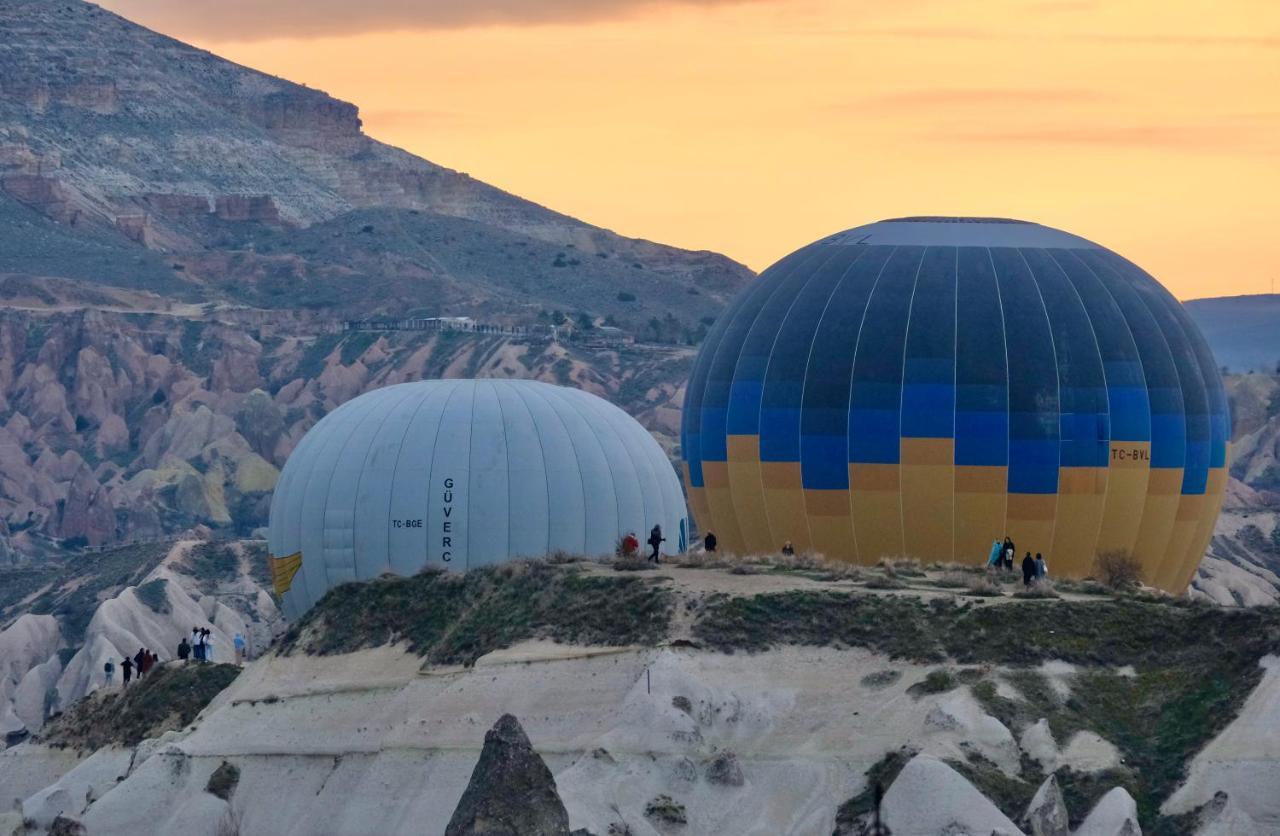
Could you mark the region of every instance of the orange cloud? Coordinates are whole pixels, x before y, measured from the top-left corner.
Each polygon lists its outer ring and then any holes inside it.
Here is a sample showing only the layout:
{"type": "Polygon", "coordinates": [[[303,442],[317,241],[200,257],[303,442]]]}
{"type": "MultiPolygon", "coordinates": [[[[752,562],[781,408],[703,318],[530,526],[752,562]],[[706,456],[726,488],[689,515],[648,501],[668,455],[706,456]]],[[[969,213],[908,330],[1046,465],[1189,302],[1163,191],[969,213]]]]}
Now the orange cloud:
{"type": "Polygon", "coordinates": [[[628,15],[644,8],[667,5],[710,6],[750,2],[754,0],[365,0],[359,3],[348,0],[184,0],[103,0],[103,6],[135,21],[169,33],[218,41],[253,41],[281,37],[302,38],[393,31],[457,28],[490,25],[525,25],[606,20],[628,15]]]}

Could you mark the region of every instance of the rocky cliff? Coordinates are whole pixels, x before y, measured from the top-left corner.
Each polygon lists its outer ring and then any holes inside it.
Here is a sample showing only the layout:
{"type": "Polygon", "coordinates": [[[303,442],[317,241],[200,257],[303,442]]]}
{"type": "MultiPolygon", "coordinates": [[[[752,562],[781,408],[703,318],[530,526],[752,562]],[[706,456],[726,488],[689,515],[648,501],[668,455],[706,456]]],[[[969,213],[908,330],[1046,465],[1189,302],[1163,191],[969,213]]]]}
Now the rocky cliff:
{"type": "Polygon", "coordinates": [[[230,300],[272,309],[323,308],[342,316],[481,313],[511,322],[531,321],[542,308],[613,317],[623,328],[639,331],[670,312],[690,333],[751,275],[747,269],[721,256],[630,239],[565,216],[364,136],[356,106],[306,87],[245,68],[128,22],[81,0],[0,0],[0,230],[0,275],[35,276],[142,290],[169,298],[206,301],[230,300]]]}

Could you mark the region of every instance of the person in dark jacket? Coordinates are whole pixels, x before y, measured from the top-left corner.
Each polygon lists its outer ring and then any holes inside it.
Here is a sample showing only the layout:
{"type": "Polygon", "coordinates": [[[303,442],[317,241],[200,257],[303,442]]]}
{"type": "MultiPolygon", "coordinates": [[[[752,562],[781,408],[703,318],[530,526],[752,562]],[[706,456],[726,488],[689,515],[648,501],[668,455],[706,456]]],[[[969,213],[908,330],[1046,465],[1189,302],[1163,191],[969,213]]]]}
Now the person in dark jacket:
{"type": "Polygon", "coordinates": [[[655,563],[660,563],[659,556],[660,544],[666,540],[662,536],[661,525],[655,525],[652,530],[647,542],[651,546],[652,550],[649,560],[655,563]]]}
{"type": "Polygon", "coordinates": [[[184,637],[180,642],[177,649],[178,658],[185,664],[188,660],[192,650],[191,646],[184,637]]]}
{"type": "Polygon", "coordinates": [[[713,532],[708,532],[705,536],[703,542],[705,552],[710,553],[715,552],[717,547],[717,539],[713,532]]]}
{"type": "Polygon", "coordinates": [[[110,687],[113,685],[114,679],[115,666],[110,657],[104,665],[105,686],[110,687]]]}
{"type": "Polygon", "coordinates": [[[1036,576],[1036,563],[1030,552],[1027,552],[1022,563],[1022,570],[1024,581],[1024,586],[1029,587],[1036,576]]]}
{"type": "Polygon", "coordinates": [[[146,671],[145,662],[146,656],[144,648],[140,648],[136,655],[132,658],[139,680],[146,671]]]}
{"type": "Polygon", "coordinates": [[[133,661],[127,656],[125,656],[121,664],[122,674],[122,679],[123,687],[127,687],[131,679],[134,666],[133,661]]]}
{"type": "Polygon", "coordinates": [[[1005,570],[1011,572],[1013,569],[1016,552],[1016,548],[1014,542],[1006,536],[1004,546],[1004,566],[1005,570]]]}

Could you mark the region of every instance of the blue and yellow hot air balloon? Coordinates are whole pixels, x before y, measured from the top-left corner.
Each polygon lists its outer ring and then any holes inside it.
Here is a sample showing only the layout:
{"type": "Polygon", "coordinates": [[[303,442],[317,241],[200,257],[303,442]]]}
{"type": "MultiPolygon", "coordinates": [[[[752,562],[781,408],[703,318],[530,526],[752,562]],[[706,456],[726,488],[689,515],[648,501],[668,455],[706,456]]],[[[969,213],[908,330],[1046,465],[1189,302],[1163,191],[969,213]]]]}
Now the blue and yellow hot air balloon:
{"type": "Polygon", "coordinates": [[[1019,551],[1044,552],[1054,575],[1086,577],[1101,553],[1126,552],[1140,561],[1146,582],[1174,592],[1186,588],[1211,537],[1227,480],[1229,417],[1224,389],[1211,350],[1182,306],[1150,275],[1110,250],[1069,233],[1023,221],[981,218],[915,217],[878,222],[829,236],[782,258],[740,294],[715,324],[698,354],[686,394],[681,435],[688,492],[699,527],[715,533],[724,549],[741,553],[776,551],[783,542],[846,561],[871,565],[884,557],[909,556],[931,561],[981,562],[996,539],[1012,536],[1019,551]]]}

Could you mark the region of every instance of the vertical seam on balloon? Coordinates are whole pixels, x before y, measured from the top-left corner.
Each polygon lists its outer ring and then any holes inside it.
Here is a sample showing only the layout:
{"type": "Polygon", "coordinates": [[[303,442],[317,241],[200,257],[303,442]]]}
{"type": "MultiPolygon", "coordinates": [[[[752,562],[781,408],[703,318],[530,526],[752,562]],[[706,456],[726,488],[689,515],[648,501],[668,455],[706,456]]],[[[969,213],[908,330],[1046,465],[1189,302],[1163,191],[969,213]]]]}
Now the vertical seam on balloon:
{"type": "MultiPolygon", "coordinates": [[[[787,320],[797,301],[817,275],[822,270],[836,258],[836,253],[832,252],[820,264],[808,271],[808,276],[792,298],[780,321],[777,329],[770,344],[760,382],[761,394],[757,408],[757,460],[760,485],[760,495],[764,505],[765,513],[765,527],[769,530],[770,540],[774,539],[768,511],[768,503],[765,497],[762,461],[759,450],[759,443],[763,434],[763,427],[761,420],[763,413],[764,392],[771,363],[774,349],[776,348],[779,336],[785,328],[787,320]]],[[[811,528],[808,524],[808,515],[804,514],[804,520],[811,549],[813,541],[811,528]]],[[[756,323],[754,321],[744,341],[744,347],[755,329],[756,323]]],[[[801,487],[801,505],[804,505],[804,489],[802,476],[801,487]]],[[[797,427],[797,451],[800,450],[800,431],[797,427]]],[[[797,467],[803,472],[802,462],[803,456],[798,454],[800,459],[797,463],[797,467]]],[[[772,294],[760,311],[770,303],[776,294],[772,294]]],[[[734,381],[736,381],[737,367],[735,363],[734,381]]],[[[737,510],[737,503],[734,503],[735,515],[737,510]]],[[[739,520],[739,529],[744,529],[739,520]]]]}
{"type": "MultiPolygon", "coordinates": [[[[514,556],[512,545],[511,529],[512,521],[511,489],[510,438],[507,432],[507,424],[500,394],[492,383],[484,382],[492,390],[498,406],[499,418],[502,429],[504,456],[506,464],[505,474],[507,499],[506,546],[505,555],[509,557],[514,556]]],[[[470,540],[468,540],[468,552],[470,552],[470,540]]]]}
{"type": "MultiPolygon", "coordinates": [[[[1092,318],[1080,292],[1055,255],[1047,248],[1041,248],[1042,253],[1052,261],[1063,275],[1064,283],[1069,287],[1079,303],[1094,343],[1103,377],[1104,392],[1109,392],[1106,364],[1092,318]]],[[[1108,425],[1106,479],[1103,490],[1097,530],[1090,549],[1095,561],[1101,536],[1111,485],[1110,456],[1110,444],[1113,433],[1113,423],[1110,410],[1110,400],[1107,396],[1106,403],[1108,425]]]]}
{"type": "Polygon", "coordinates": [[[540,428],[525,396],[525,389],[537,385],[520,381],[511,388],[529,416],[530,423],[537,441],[543,468],[547,514],[546,538],[544,544],[544,554],[551,554],[551,530],[553,522],[551,515],[550,467],[548,462],[540,428]]]}
{"type": "MultiPolygon", "coordinates": [[[[369,454],[378,442],[378,438],[387,422],[388,417],[413,395],[412,390],[408,390],[403,397],[383,413],[383,417],[369,439],[369,445],[365,449],[364,457],[361,461],[360,473],[356,477],[356,489],[351,498],[351,571],[356,580],[360,580],[360,567],[356,558],[356,546],[360,539],[356,534],[357,527],[360,523],[360,517],[356,512],[356,508],[360,507],[360,484],[364,483],[366,466],[369,461],[369,454]]],[[[387,564],[389,568],[391,555],[388,542],[387,557],[387,564]]],[[[395,387],[386,387],[390,389],[395,387]]]]}
{"type": "Polygon", "coordinates": [[[952,360],[953,370],[952,451],[951,532],[951,557],[953,561],[957,558],[956,542],[958,471],[957,461],[958,411],[958,374],[959,358],[958,354],[959,310],[959,271],[958,258],[960,249],[957,245],[954,249],[953,276],[953,345],[952,360]]]}
{"type": "MultiPolygon", "coordinates": [[[[616,511],[617,525],[613,538],[615,541],[623,526],[623,518],[620,493],[613,469],[613,464],[600,434],[591,418],[590,412],[584,413],[567,393],[556,390],[556,396],[585,423],[596,441],[606,465],[605,470],[613,487],[613,493],[616,511]]],[[[643,514],[643,499],[641,499],[641,513],[643,514]]],[[[625,455],[625,445],[618,444],[622,446],[625,455]]]]}
{"type": "MultiPolygon", "coordinates": [[[[597,407],[596,402],[576,394],[571,398],[581,401],[583,407],[589,410],[588,415],[593,415],[605,424],[606,428],[612,431],[623,451],[626,460],[630,462],[632,470],[633,483],[638,486],[641,499],[641,509],[642,517],[646,517],[644,525],[648,526],[646,499],[646,492],[640,482],[640,469],[630,447],[617,424],[612,420],[612,416],[608,415],[603,407],[597,407]]],[[[619,521],[621,529],[621,514],[619,514],[619,521]]],[[[613,405],[601,401],[607,406],[613,405]]],[[[659,520],[665,520],[664,516],[659,520]]]]}
{"type": "MultiPolygon", "coordinates": [[[[748,291],[753,301],[756,297],[755,293],[757,289],[762,300],[752,316],[735,351],[728,380],[728,387],[726,391],[725,416],[724,426],[719,431],[725,437],[726,448],[725,475],[728,482],[728,457],[727,453],[728,431],[728,416],[732,393],[732,386],[742,354],[742,350],[763,309],[778,292],[782,283],[797,271],[797,264],[807,264],[809,256],[796,260],[788,265],[786,272],[772,280],[772,287],[762,284],[748,291]]],[[[734,525],[730,529],[730,542],[737,540],[742,546],[744,551],[750,551],[743,535],[741,527],[737,522],[737,515],[733,505],[732,486],[729,484],[723,489],[729,493],[728,499],[732,520],[725,519],[726,527],[731,521],[734,525]]],[[[708,368],[708,381],[722,350],[726,351],[729,346],[723,345],[723,334],[722,339],[708,368]]],[[[726,325],[726,333],[732,328],[733,322],[726,325]]],[[[745,300],[741,308],[746,308],[748,304],[745,300]]],[[[705,426],[702,430],[705,434],[705,426]]]]}
{"type": "MultiPolygon", "coordinates": [[[[1099,270],[1105,270],[1118,285],[1124,287],[1130,293],[1131,301],[1135,301],[1141,311],[1145,311],[1153,326],[1153,330],[1168,358],[1168,364],[1177,383],[1176,390],[1179,400],[1184,425],[1183,440],[1183,455],[1180,467],[1185,478],[1186,454],[1186,408],[1182,398],[1181,381],[1172,357],[1172,352],[1157,322],[1142,298],[1110,265],[1103,262],[1098,264],[1099,270]]],[[[1166,552],[1176,526],[1176,510],[1175,518],[1162,538],[1163,545],[1160,550],[1161,556],[1166,552]]],[[[1146,502],[1151,496],[1151,483],[1149,478],[1147,491],[1144,497],[1144,520],[1140,520],[1139,537],[1135,541],[1135,549],[1140,539],[1142,522],[1145,521],[1146,502]]],[[[1154,450],[1155,446],[1154,431],[1154,423],[1155,413],[1153,404],[1152,409],[1152,462],[1154,466],[1154,450]]],[[[1112,296],[1115,297],[1107,283],[1101,279],[1101,275],[1095,271],[1100,281],[1112,296]]],[[[1152,475],[1157,469],[1153,466],[1149,468],[1152,475]]],[[[1152,569],[1159,569],[1158,562],[1152,569]]],[[[1149,579],[1154,582],[1154,573],[1149,579]]],[[[1143,566],[1144,575],[1148,567],[1143,566]]],[[[1148,384],[1148,391],[1152,388],[1148,384]]]]}
{"type": "Polygon", "coordinates": [[[905,396],[907,355],[910,336],[914,301],[920,274],[929,248],[927,245],[922,248],[919,262],[913,280],[913,284],[904,329],[899,386],[899,430],[898,434],[899,454],[898,468],[899,472],[899,489],[898,487],[901,557],[908,558],[905,535],[905,528],[904,465],[902,459],[903,429],[903,415],[905,396]]]}
{"type": "MultiPolygon", "coordinates": [[[[395,479],[403,450],[405,440],[424,404],[431,400],[439,391],[438,384],[428,384],[408,420],[397,446],[392,469],[386,510],[387,524],[387,559],[390,566],[392,551],[390,533],[392,508],[394,503],[395,479]]],[[[428,476],[427,495],[430,497],[432,472],[428,467],[428,476]]],[[[428,553],[424,553],[422,557],[425,566],[428,553]]],[[[434,464],[434,438],[431,451],[434,464]]],[[[424,526],[427,519],[424,513],[424,526]]],[[[452,389],[446,397],[451,396],[452,389]]],[[[439,422],[437,428],[437,437],[439,429],[439,422]]],[[[424,539],[424,549],[426,544],[424,539]]]]}
{"type": "Polygon", "coordinates": [[[470,570],[470,559],[471,545],[470,534],[472,515],[471,501],[475,493],[473,489],[473,470],[472,463],[473,447],[472,443],[475,415],[475,408],[477,384],[474,380],[470,381],[471,405],[468,412],[467,433],[467,487],[466,491],[467,505],[466,530],[466,569],[470,570]]]}
{"type": "MultiPolygon", "coordinates": [[[[894,245],[882,264],[871,287],[859,321],[858,335],[855,341],[853,357],[851,364],[849,383],[847,388],[848,396],[845,412],[845,427],[846,441],[848,443],[849,425],[853,404],[853,388],[862,333],[867,315],[884,272],[896,253],[898,246],[894,245]]],[[[850,477],[848,490],[849,502],[849,516],[854,548],[855,562],[861,563],[861,556],[858,544],[857,525],[853,504],[855,489],[850,477]]],[[[846,443],[846,461],[844,465],[847,471],[849,467],[849,450],[850,444],[846,443]]]]}
{"type": "MultiPolygon", "coordinates": [[[[1149,445],[1154,449],[1153,438],[1154,430],[1153,413],[1150,395],[1143,358],[1130,322],[1124,310],[1107,285],[1092,267],[1073,249],[1065,250],[1094,280],[1098,286],[1110,301],[1124,327],[1139,368],[1142,373],[1142,384],[1147,403],[1148,430],[1147,435],[1149,445]]],[[[1134,538],[1128,545],[1127,552],[1132,558],[1140,535],[1146,500],[1149,490],[1151,465],[1148,465],[1148,484],[1143,493],[1143,506],[1139,513],[1138,525],[1134,529],[1134,538]]],[[[1110,433],[1114,438],[1114,427],[1110,433]]],[[[1075,286],[1073,279],[1070,283],[1075,286]]],[[[1110,458],[1107,465],[1110,467],[1110,458]]]]}
{"type": "MultiPolygon", "coordinates": [[[[801,386],[798,403],[800,416],[799,443],[801,470],[801,483],[802,499],[804,499],[803,470],[803,451],[804,445],[803,416],[808,373],[817,341],[831,303],[853,271],[855,267],[870,250],[870,246],[861,248],[861,252],[849,264],[831,291],[815,324],[801,378],[801,386]]],[[[806,525],[809,529],[810,543],[813,543],[812,527],[809,523],[807,500],[805,506],[806,525]]],[[[846,424],[846,452],[844,465],[847,482],[848,477],[847,430],[846,424]]],[[[848,518],[851,535],[853,529],[852,508],[851,503],[848,518]]],[[[857,551],[855,542],[853,553],[856,563],[857,551]]],[[[763,491],[763,467],[760,471],[763,491]]],[[[845,492],[851,495],[851,486],[845,492]]],[[[851,246],[859,246],[860,242],[856,242],[851,246]]],[[[768,505],[766,501],[766,516],[768,513],[768,505]]],[[[770,522],[771,536],[772,527],[770,522]]]]}
{"type": "Polygon", "coordinates": [[[1048,542],[1051,549],[1056,533],[1059,510],[1062,500],[1061,490],[1063,449],[1062,426],[1063,405],[1061,371],[1058,364],[1058,355],[1054,330],[1035,271],[1026,258],[1021,247],[1015,249],[1027,270],[1041,304],[1041,309],[1044,314],[1054,358],[1053,363],[1057,393],[1057,406],[1058,464],[1055,474],[1055,509],[1050,528],[1048,542]]]}
{"type": "MultiPolygon", "coordinates": [[[[464,388],[461,381],[454,381],[448,383],[449,390],[441,407],[440,418],[436,426],[436,431],[432,441],[430,466],[428,470],[428,485],[426,493],[427,507],[427,520],[430,520],[430,497],[435,485],[435,473],[437,461],[436,452],[438,448],[439,436],[445,421],[449,406],[456,394],[464,388]]],[[[423,542],[426,549],[424,556],[424,564],[429,560],[431,550],[429,538],[423,542]]],[[[388,517],[390,520],[391,507],[389,502],[388,509],[388,517]]],[[[468,496],[470,492],[469,477],[468,478],[468,496]]],[[[431,537],[428,530],[426,537],[431,537]]],[[[471,419],[468,415],[468,424],[471,419]]]]}
{"type": "MultiPolygon", "coordinates": [[[[320,524],[321,564],[324,574],[326,589],[331,588],[334,584],[328,573],[327,548],[325,541],[327,529],[328,501],[332,490],[333,480],[344,453],[353,436],[368,419],[375,416],[378,412],[370,407],[366,407],[365,414],[357,418],[356,422],[344,436],[333,460],[328,478],[325,484],[324,498],[320,506],[320,524]]],[[[382,397],[378,400],[385,399],[387,390],[375,390],[382,397]]]]}
{"type": "MultiPolygon", "coordinates": [[[[353,575],[360,580],[356,550],[359,539],[356,535],[360,517],[355,513],[359,505],[360,487],[363,481],[369,456],[387,420],[393,412],[399,408],[412,397],[413,391],[406,391],[402,397],[384,413],[365,450],[360,471],[357,477],[352,504],[352,553],[353,575]]],[[[386,556],[388,569],[390,564],[389,542],[386,556]]],[[[395,387],[386,387],[388,390],[395,387]]]]}
{"type": "MultiPolygon", "coordinates": [[[[584,553],[588,551],[588,536],[590,524],[587,512],[587,488],[584,473],[584,463],[578,449],[578,444],[574,433],[570,431],[567,424],[557,408],[556,403],[564,403],[557,397],[554,403],[552,398],[548,393],[555,391],[556,387],[549,385],[545,391],[541,386],[530,390],[531,394],[536,396],[543,402],[556,418],[564,429],[574,453],[576,467],[581,485],[583,497],[583,549],[584,553]]],[[[607,459],[601,449],[601,456],[607,464],[607,459]]],[[[615,514],[616,512],[616,489],[615,491],[615,514]]],[[[596,438],[597,447],[600,443],[596,438]]]]}
{"type": "Polygon", "coordinates": [[[1004,356],[1006,399],[1005,411],[1006,427],[1006,481],[1003,506],[1003,527],[1005,538],[1008,539],[1009,523],[1009,504],[1012,463],[1012,429],[1013,417],[1011,411],[1011,378],[1009,364],[1008,344],[1003,303],[1003,296],[999,276],[990,247],[985,247],[992,273],[992,277],[1001,318],[1001,333],[1004,356]]]}

